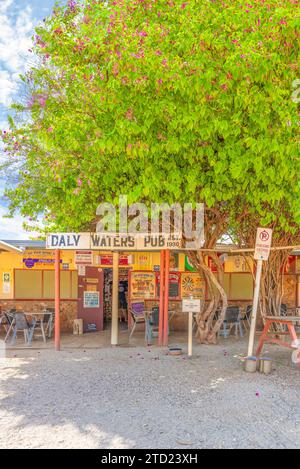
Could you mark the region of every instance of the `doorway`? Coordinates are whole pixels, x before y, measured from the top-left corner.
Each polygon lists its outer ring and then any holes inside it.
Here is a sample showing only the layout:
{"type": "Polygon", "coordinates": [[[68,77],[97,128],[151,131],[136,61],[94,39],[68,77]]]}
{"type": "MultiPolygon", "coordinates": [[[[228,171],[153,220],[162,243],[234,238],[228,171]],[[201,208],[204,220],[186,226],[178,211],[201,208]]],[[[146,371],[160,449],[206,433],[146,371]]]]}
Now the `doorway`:
{"type": "Polygon", "coordinates": [[[78,318],[83,320],[84,332],[101,331],[103,330],[104,323],[103,304],[104,304],[103,297],[103,270],[96,267],[86,266],[84,269],[83,275],[79,275],[78,280],[78,318]]]}
{"type": "MultiPolygon", "coordinates": [[[[120,269],[119,272],[119,320],[121,324],[127,324],[128,320],[128,269],[120,269]]],[[[103,288],[104,304],[104,318],[105,324],[111,323],[112,307],[112,297],[113,275],[113,268],[104,268],[104,284],[103,288]]]]}

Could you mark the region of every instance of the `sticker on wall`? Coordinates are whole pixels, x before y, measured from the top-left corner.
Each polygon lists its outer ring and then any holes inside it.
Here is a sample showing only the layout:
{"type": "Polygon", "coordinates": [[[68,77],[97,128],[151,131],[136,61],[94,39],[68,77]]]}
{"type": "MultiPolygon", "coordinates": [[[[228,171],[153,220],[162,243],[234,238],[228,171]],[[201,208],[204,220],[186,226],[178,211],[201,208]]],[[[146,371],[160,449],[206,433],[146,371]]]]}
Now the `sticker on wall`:
{"type": "Polygon", "coordinates": [[[84,308],[98,308],[100,305],[100,296],[99,292],[89,291],[85,291],[84,294],[84,308]]]}
{"type": "Polygon", "coordinates": [[[11,278],[10,273],[3,273],[3,293],[5,294],[9,294],[10,292],[11,278]]]}
{"type": "Polygon", "coordinates": [[[85,276],[86,274],[86,266],[84,265],[79,265],[77,266],[78,270],[78,275],[81,276],[85,276]]]}

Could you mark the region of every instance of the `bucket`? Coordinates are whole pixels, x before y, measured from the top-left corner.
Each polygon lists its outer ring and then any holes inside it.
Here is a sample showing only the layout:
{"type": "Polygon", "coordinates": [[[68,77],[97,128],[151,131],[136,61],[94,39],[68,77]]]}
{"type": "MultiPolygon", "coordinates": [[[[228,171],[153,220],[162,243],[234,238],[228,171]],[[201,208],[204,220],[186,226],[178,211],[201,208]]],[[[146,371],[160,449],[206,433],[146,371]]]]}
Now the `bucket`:
{"type": "Polygon", "coordinates": [[[81,319],[75,319],[73,323],[73,334],[76,335],[82,335],[83,333],[83,320],[81,319]]]}
{"type": "Polygon", "coordinates": [[[252,357],[247,357],[245,361],[244,368],[246,372],[251,373],[255,373],[257,370],[257,364],[258,360],[257,357],[256,357],[250,356],[252,357]]]}
{"type": "Polygon", "coordinates": [[[272,361],[270,358],[266,357],[262,357],[259,362],[259,369],[260,373],[266,374],[270,374],[272,371],[272,361]]]}

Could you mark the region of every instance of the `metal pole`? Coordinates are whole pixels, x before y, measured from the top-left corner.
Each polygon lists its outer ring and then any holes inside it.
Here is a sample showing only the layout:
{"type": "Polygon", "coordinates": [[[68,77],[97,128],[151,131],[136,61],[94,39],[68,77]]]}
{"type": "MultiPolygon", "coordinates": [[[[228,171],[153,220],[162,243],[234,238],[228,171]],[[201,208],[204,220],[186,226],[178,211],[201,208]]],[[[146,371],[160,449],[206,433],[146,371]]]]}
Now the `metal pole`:
{"type": "Polygon", "coordinates": [[[193,313],[191,312],[189,312],[188,325],[188,356],[190,357],[192,356],[193,340],[193,313]]]}
{"type": "Polygon", "coordinates": [[[112,309],[111,332],[111,345],[114,346],[118,345],[118,322],[119,292],[119,253],[114,251],[113,256],[113,280],[112,303],[112,309]]]}
{"type": "Polygon", "coordinates": [[[252,314],[251,319],[251,323],[249,339],[248,352],[248,357],[253,356],[254,344],[256,327],[257,315],[258,304],[260,289],[260,285],[263,261],[258,259],[257,264],[256,279],[255,284],[255,288],[253,302],[252,314]]]}
{"type": "Polygon", "coordinates": [[[159,341],[158,339],[159,346],[163,346],[163,342],[164,320],[164,272],[165,254],[163,250],[161,250],[160,255],[160,292],[159,313],[159,341]]]}
{"type": "Polygon", "coordinates": [[[163,336],[163,345],[166,346],[168,345],[168,337],[169,329],[168,331],[169,326],[168,322],[169,298],[169,269],[170,251],[166,249],[165,254],[165,269],[164,290],[164,303],[163,336]]]}
{"type": "Polygon", "coordinates": [[[55,250],[55,349],[56,351],[60,351],[60,252],[59,250],[55,250]]]}

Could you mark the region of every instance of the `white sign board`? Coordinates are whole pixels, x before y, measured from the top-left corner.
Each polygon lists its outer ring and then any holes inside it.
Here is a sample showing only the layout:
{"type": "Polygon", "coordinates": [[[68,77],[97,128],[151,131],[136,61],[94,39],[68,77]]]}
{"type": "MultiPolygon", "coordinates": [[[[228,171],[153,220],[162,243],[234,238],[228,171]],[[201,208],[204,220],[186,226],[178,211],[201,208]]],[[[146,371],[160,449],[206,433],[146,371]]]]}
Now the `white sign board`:
{"type": "Polygon", "coordinates": [[[257,233],[255,249],[254,258],[256,260],[260,260],[267,261],[269,257],[272,241],[272,229],[264,228],[258,228],[257,233]]]}
{"type": "MultiPolygon", "coordinates": [[[[150,251],[152,250],[157,251],[165,249],[178,250],[187,249],[180,233],[169,234],[165,233],[127,233],[123,234],[105,233],[52,233],[47,235],[46,248],[53,250],[57,249],[62,250],[76,250],[127,251],[150,251]]],[[[203,244],[203,240],[199,238],[199,243],[203,244]]]]}
{"type": "Polygon", "coordinates": [[[90,233],[53,233],[47,235],[46,242],[46,249],[72,250],[81,249],[86,250],[90,250],[90,233]]]}
{"type": "Polygon", "coordinates": [[[186,299],[182,300],[182,312],[195,313],[200,313],[201,309],[201,300],[199,299],[186,299]]]}
{"type": "Polygon", "coordinates": [[[92,251],[76,251],[75,256],[75,264],[78,265],[85,265],[83,266],[89,265],[89,266],[93,265],[93,255],[92,251]]]}
{"type": "Polygon", "coordinates": [[[100,296],[99,292],[87,291],[85,291],[84,294],[84,308],[98,308],[100,305],[100,296]]]}

